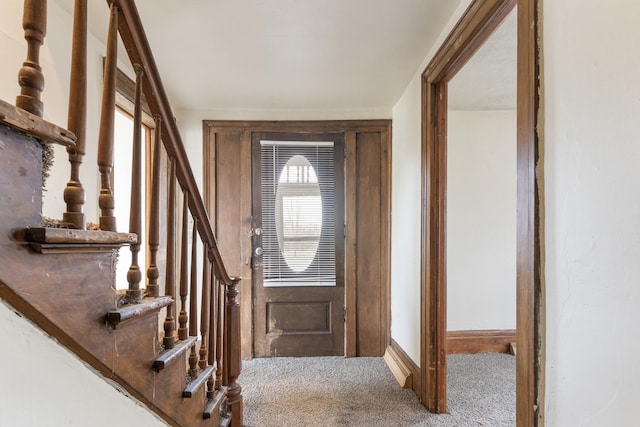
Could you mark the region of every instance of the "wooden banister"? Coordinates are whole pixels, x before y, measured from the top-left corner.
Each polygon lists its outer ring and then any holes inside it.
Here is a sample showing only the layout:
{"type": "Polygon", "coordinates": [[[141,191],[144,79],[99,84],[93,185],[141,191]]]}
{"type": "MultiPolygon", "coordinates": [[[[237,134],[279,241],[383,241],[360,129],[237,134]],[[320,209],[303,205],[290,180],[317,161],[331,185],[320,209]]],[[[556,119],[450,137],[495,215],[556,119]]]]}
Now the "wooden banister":
{"type": "MultiPolygon", "coordinates": [[[[238,279],[228,275],[206,210],[134,2],[130,0],[106,0],[110,8],[97,151],[98,171],[100,175],[99,216],[99,231],[87,231],[84,209],[85,191],[80,180],[80,169],[86,150],[88,0],[75,0],[68,122],[69,127],[78,137],[77,145],[69,147],[70,177],[64,192],[66,210],[63,214],[63,225],[84,231],[68,230],[76,234],[87,233],[82,248],[68,241],[60,243],[60,253],[82,252],[99,253],[109,261],[100,263],[108,269],[104,282],[109,282],[106,293],[94,292],[108,301],[96,301],[96,306],[110,307],[104,318],[114,327],[108,331],[124,343],[127,350],[99,362],[119,367],[118,380],[149,405],[165,419],[177,425],[202,425],[185,416],[175,404],[160,405],[173,395],[171,390],[160,390],[156,401],[156,389],[151,390],[144,374],[131,374],[148,354],[154,353],[148,367],[164,375],[187,375],[188,384],[182,393],[183,398],[207,396],[202,419],[211,418],[223,408],[231,408],[231,426],[242,426],[242,393],[237,380],[241,369],[238,279]],[[109,245],[110,237],[117,231],[114,213],[115,201],[113,183],[115,122],[119,32],[136,75],[134,99],[129,238],[125,243],[130,245],[131,262],[127,275],[128,287],[125,300],[111,289],[115,256],[111,251],[119,246],[109,245]],[[142,131],[142,101],[143,93],[155,123],[152,153],[148,248],[149,254],[147,297],[143,299],[142,285],[144,265],[139,265],[140,252],[143,248],[145,200],[143,191],[144,167],[142,131]],[[159,249],[165,242],[159,228],[165,213],[160,206],[163,195],[160,189],[164,184],[161,155],[166,155],[169,161],[166,215],[166,260],[164,296],[160,287],[159,249]],[[136,339],[148,343],[142,334],[152,332],[156,346],[138,351],[136,339]],[[178,232],[176,201],[178,184],[183,194],[181,225],[178,232]],[[165,306],[166,314],[163,324],[164,336],[160,347],[157,320],[165,306]],[[202,260],[199,259],[198,240],[202,241],[202,260]],[[116,326],[127,321],[127,333],[116,326]],[[198,282],[198,268],[202,264],[202,282],[198,282]],[[188,353],[188,371],[183,361],[188,353]],[[189,227],[189,216],[193,219],[193,227],[189,227]],[[177,360],[170,370],[164,368],[177,360]]],[[[39,53],[46,31],[46,0],[25,0],[23,25],[28,46],[27,58],[19,73],[21,92],[16,101],[25,117],[42,116],[43,106],[40,97],[45,83],[39,61],[39,53]]],[[[190,410],[203,402],[199,399],[191,399],[191,403],[180,403],[190,410]]],[[[118,172],[126,173],[126,165],[118,165],[118,172]]],[[[169,378],[165,384],[177,384],[176,378],[169,378]]]]}
{"type": "Polygon", "coordinates": [[[198,227],[199,232],[206,246],[211,248],[208,255],[212,261],[218,278],[226,285],[230,285],[234,280],[227,272],[213,231],[210,224],[209,217],[195,179],[181,138],[163,85],[137,10],[134,2],[125,0],[107,0],[108,4],[117,6],[120,11],[121,23],[119,27],[121,37],[132,64],[141,64],[147,74],[143,84],[143,90],[152,113],[161,115],[162,122],[163,141],[169,154],[176,159],[176,173],[183,189],[190,194],[189,201],[189,207],[194,217],[199,218],[198,227]]]}

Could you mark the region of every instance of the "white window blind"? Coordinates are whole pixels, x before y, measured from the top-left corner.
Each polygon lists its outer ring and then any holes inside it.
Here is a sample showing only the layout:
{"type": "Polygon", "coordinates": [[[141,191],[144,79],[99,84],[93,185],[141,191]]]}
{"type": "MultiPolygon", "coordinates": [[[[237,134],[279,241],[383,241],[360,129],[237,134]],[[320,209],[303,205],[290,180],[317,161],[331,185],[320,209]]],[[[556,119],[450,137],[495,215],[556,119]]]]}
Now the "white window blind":
{"type": "Polygon", "coordinates": [[[263,276],[264,286],[336,286],[336,214],[334,142],[261,141],[261,165],[263,276]]]}

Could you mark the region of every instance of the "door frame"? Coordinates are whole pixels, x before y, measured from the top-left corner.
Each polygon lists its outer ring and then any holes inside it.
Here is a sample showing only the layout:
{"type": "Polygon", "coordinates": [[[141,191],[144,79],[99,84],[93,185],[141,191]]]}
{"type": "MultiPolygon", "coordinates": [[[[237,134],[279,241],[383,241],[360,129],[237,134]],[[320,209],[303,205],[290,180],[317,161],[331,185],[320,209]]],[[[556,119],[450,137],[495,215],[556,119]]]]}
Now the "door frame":
{"type": "MultiPolygon", "coordinates": [[[[359,133],[381,133],[381,162],[382,172],[381,217],[384,221],[381,233],[381,263],[380,267],[381,286],[379,298],[382,305],[380,316],[383,329],[380,336],[382,350],[380,357],[391,341],[390,336],[391,307],[390,300],[391,196],[391,120],[383,119],[368,120],[279,121],[223,120],[203,120],[203,189],[205,204],[212,219],[216,222],[216,188],[213,184],[216,175],[215,164],[215,154],[216,132],[239,132],[242,146],[240,150],[242,158],[251,157],[251,141],[253,133],[333,133],[344,132],[345,154],[345,217],[346,225],[345,264],[345,305],[347,309],[345,324],[345,357],[355,357],[360,354],[358,347],[358,325],[356,312],[358,305],[357,273],[356,218],[355,196],[357,189],[356,166],[357,137],[359,133]]],[[[252,274],[250,266],[251,246],[250,242],[242,245],[241,271],[236,273],[243,279],[240,286],[239,300],[241,308],[241,342],[242,358],[253,358],[253,299],[252,274]]],[[[247,165],[243,164],[238,172],[241,188],[249,190],[239,194],[241,210],[251,209],[251,163],[247,165]]],[[[251,226],[249,217],[242,221],[248,235],[251,226]]]]}
{"type": "Polygon", "coordinates": [[[516,418],[517,425],[530,427],[538,424],[541,414],[542,385],[540,379],[542,366],[541,353],[542,297],[541,243],[543,239],[540,221],[539,195],[542,177],[536,170],[539,159],[540,142],[537,128],[540,103],[538,95],[539,83],[537,0],[474,0],[451,32],[422,74],[422,194],[421,305],[421,399],[429,411],[443,414],[447,409],[446,386],[446,215],[447,83],[462,67],[501,23],[517,3],[518,62],[517,113],[517,288],[516,418]]]}

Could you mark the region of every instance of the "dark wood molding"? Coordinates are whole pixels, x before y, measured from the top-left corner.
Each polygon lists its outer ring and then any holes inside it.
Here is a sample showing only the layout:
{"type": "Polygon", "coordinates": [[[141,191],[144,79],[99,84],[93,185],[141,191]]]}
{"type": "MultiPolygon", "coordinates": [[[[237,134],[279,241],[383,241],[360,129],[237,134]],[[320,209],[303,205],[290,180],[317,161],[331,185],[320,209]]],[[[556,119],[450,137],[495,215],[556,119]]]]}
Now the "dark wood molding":
{"type": "Polygon", "coordinates": [[[543,349],[541,328],[543,323],[542,276],[541,248],[544,241],[542,222],[543,214],[539,198],[544,174],[540,160],[540,137],[538,133],[538,120],[541,114],[540,93],[539,32],[539,19],[538,15],[540,0],[518,0],[518,22],[517,135],[517,308],[516,323],[517,334],[516,385],[516,423],[518,427],[538,426],[542,424],[543,401],[542,360],[543,349]]]}
{"type": "MultiPolygon", "coordinates": [[[[346,207],[345,212],[346,229],[345,260],[345,284],[356,283],[356,267],[357,263],[356,240],[356,207],[354,203],[345,203],[346,207]]],[[[345,357],[357,357],[357,290],[354,286],[345,285],[345,306],[349,308],[346,313],[345,324],[345,357]]],[[[345,133],[345,194],[355,194],[356,190],[356,131],[349,131],[345,133]]]]}
{"type": "Polygon", "coordinates": [[[349,131],[364,132],[374,132],[386,129],[390,135],[391,125],[391,120],[383,119],[378,120],[320,120],[316,121],[312,120],[302,121],[275,121],[217,120],[204,120],[203,125],[205,130],[212,129],[220,129],[257,132],[345,132],[349,131]]]}
{"type": "MultiPolygon", "coordinates": [[[[345,300],[347,308],[345,331],[345,355],[350,358],[361,354],[361,350],[358,346],[358,326],[357,311],[359,307],[356,293],[357,246],[348,242],[353,242],[357,232],[356,191],[358,142],[360,137],[369,133],[379,133],[381,142],[380,149],[381,165],[379,169],[382,188],[381,201],[378,207],[382,225],[380,243],[382,249],[380,255],[382,261],[377,265],[382,283],[380,293],[376,298],[381,301],[380,312],[376,316],[382,326],[382,334],[376,338],[375,345],[366,341],[377,348],[376,355],[382,356],[390,341],[390,246],[391,234],[390,230],[391,176],[390,170],[391,160],[391,120],[379,120],[288,121],[203,120],[204,190],[205,200],[214,224],[216,223],[217,210],[221,208],[216,205],[217,190],[213,180],[217,173],[216,169],[217,145],[222,138],[233,133],[244,151],[242,158],[250,158],[251,134],[259,133],[343,133],[345,140],[346,163],[345,174],[345,206],[347,242],[345,248],[345,300]]],[[[245,285],[242,293],[243,357],[248,358],[253,356],[252,332],[249,327],[252,323],[251,298],[251,290],[245,285]]],[[[243,263],[248,267],[242,271],[242,277],[246,279],[253,277],[250,267],[251,247],[249,243],[241,251],[243,255],[243,263]]],[[[251,187],[251,166],[240,163],[239,171],[242,188],[251,187]]],[[[251,199],[245,199],[248,193],[241,192],[241,210],[249,219],[251,208],[251,199]]],[[[249,234],[250,224],[245,230],[249,234]]]]}
{"type": "Polygon", "coordinates": [[[446,344],[447,354],[464,354],[487,353],[511,353],[510,344],[516,343],[516,330],[463,330],[459,331],[448,331],[446,344]]]}
{"type": "Polygon", "coordinates": [[[481,1],[475,0],[470,5],[437,52],[423,73],[423,77],[430,83],[448,82],[468,61],[500,25],[506,17],[516,6],[517,0],[487,0],[481,1]]]}
{"type": "Polygon", "coordinates": [[[493,32],[517,3],[518,7],[518,77],[517,246],[518,250],[517,265],[517,426],[530,426],[539,424],[536,408],[540,408],[540,333],[541,315],[540,214],[538,206],[538,178],[536,174],[539,140],[536,132],[539,109],[538,91],[539,85],[537,0],[476,0],[471,4],[422,75],[422,193],[423,201],[422,222],[421,301],[421,349],[422,385],[421,396],[424,404],[431,412],[446,413],[446,205],[447,83],[493,32]]]}

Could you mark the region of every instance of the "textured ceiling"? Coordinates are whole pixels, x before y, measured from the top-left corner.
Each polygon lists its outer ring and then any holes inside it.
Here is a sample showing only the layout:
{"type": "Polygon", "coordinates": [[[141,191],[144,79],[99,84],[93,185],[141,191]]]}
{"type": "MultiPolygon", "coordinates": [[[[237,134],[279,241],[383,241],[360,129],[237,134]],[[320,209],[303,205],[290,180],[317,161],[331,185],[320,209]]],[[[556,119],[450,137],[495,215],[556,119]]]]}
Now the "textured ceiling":
{"type": "Polygon", "coordinates": [[[517,76],[517,23],[516,14],[513,10],[505,21],[492,35],[489,39],[459,72],[453,77],[448,86],[448,96],[449,108],[453,110],[511,110],[516,108],[517,76]]]}

